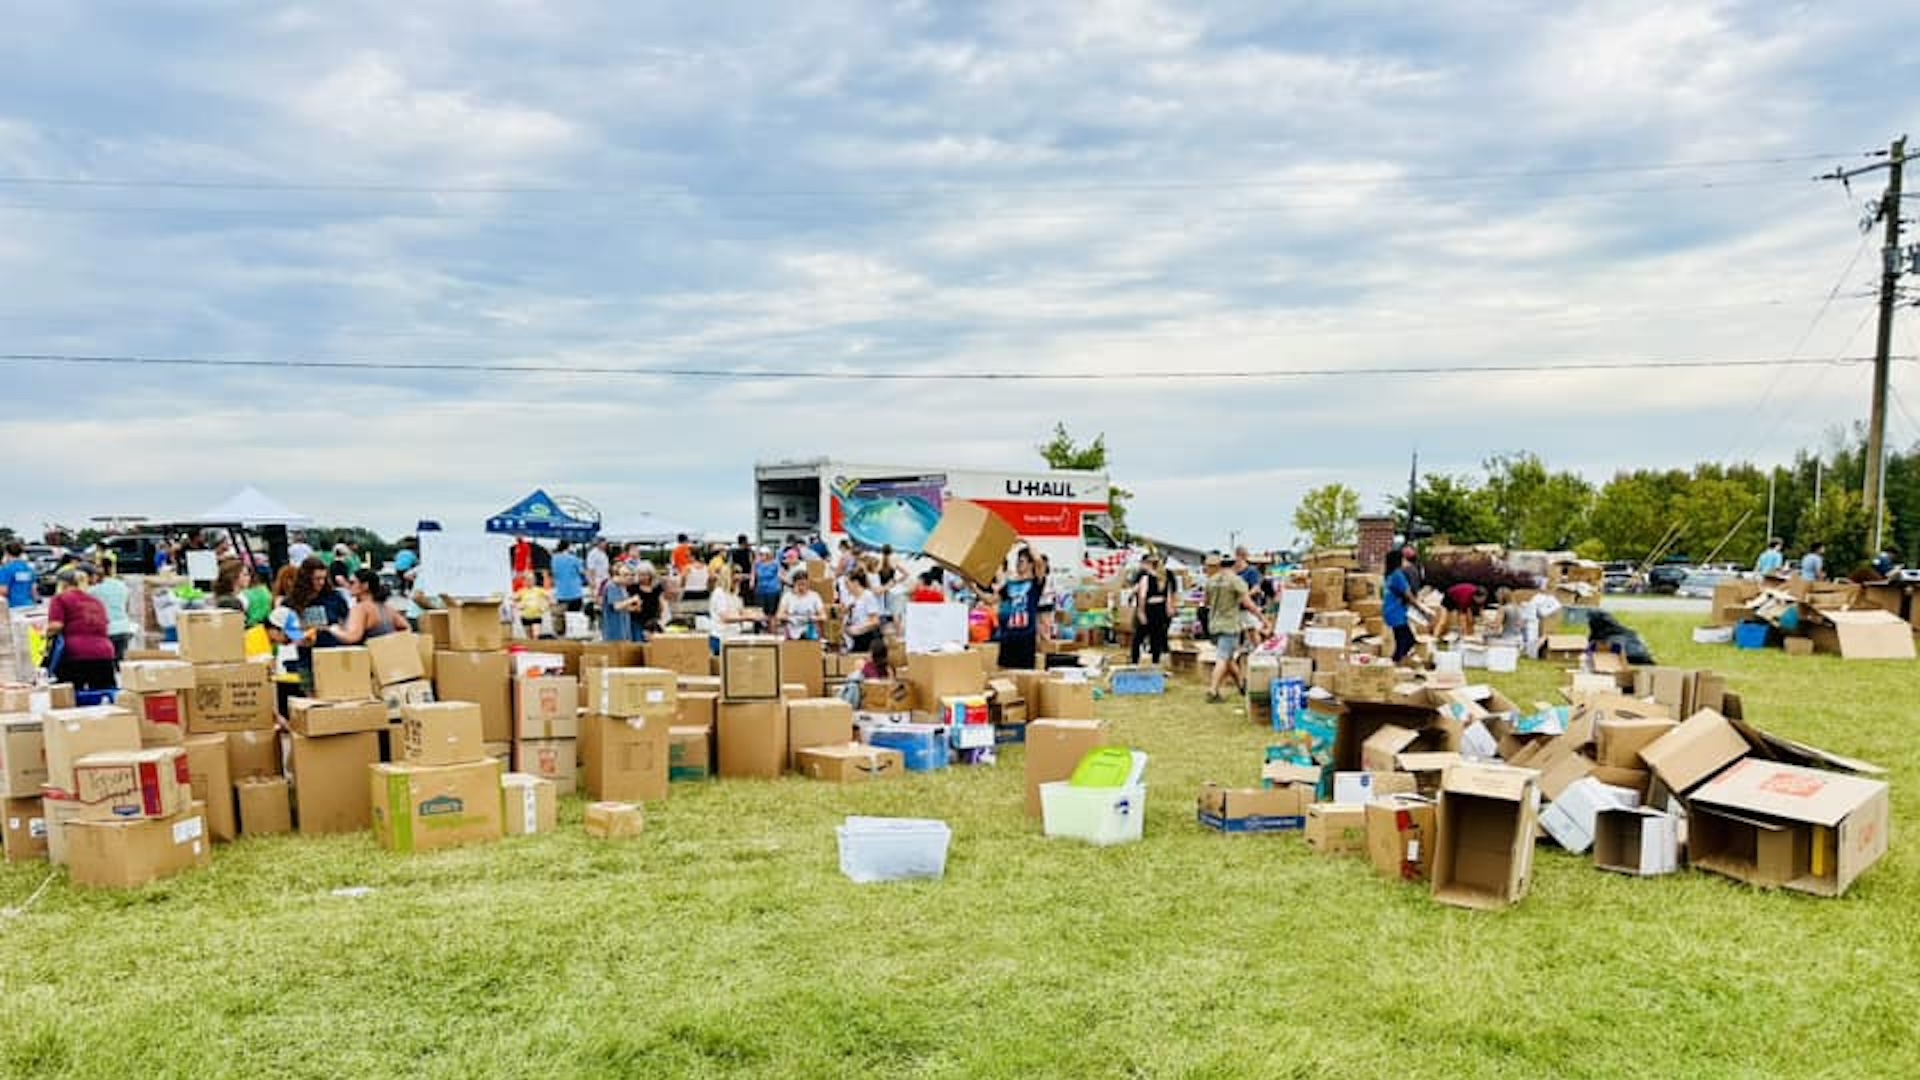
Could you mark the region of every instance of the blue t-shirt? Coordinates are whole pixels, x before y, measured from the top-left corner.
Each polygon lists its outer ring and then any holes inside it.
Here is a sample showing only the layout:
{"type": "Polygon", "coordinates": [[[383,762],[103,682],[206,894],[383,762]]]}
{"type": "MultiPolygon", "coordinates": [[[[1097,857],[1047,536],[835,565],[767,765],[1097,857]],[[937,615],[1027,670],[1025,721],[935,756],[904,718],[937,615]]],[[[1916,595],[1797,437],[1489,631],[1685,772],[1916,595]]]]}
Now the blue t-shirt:
{"type": "Polygon", "coordinates": [[[609,642],[622,642],[630,640],[632,633],[632,612],[616,609],[615,605],[628,599],[629,595],[624,587],[615,582],[608,581],[601,594],[603,640],[609,642]]]}
{"type": "Polygon", "coordinates": [[[757,564],[755,568],[755,584],[757,593],[763,595],[774,594],[780,592],[780,568],[777,563],[769,562],[757,564]]]}
{"type": "Polygon", "coordinates": [[[1405,597],[1409,594],[1410,590],[1408,579],[1402,569],[1396,569],[1387,578],[1384,584],[1382,607],[1383,620],[1390,628],[1408,625],[1408,608],[1405,597]]]}
{"type": "Polygon", "coordinates": [[[1761,555],[1756,564],[1756,572],[1764,576],[1777,570],[1784,564],[1784,555],[1779,551],[1770,548],[1761,555]]]}
{"type": "Polygon", "coordinates": [[[34,594],[36,575],[30,563],[22,559],[17,559],[0,568],[0,575],[6,583],[9,608],[31,607],[35,602],[34,594]]]}
{"type": "Polygon", "coordinates": [[[556,599],[562,601],[577,601],[584,597],[585,579],[584,564],[578,556],[569,551],[554,555],[551,566],[556,599]]]}

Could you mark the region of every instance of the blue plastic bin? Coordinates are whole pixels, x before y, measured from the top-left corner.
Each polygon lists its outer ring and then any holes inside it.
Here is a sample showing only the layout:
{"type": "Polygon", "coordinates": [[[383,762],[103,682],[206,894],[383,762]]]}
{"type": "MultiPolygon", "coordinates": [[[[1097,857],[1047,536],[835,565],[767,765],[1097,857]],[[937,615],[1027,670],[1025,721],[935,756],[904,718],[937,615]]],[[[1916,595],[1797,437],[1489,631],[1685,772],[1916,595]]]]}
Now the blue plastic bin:
{"type": "Polygon", "coordinates": [[[1126,668],[1114,670],[1111,681],[1112,693],[1116,696],[1152,696],[1163,695],[1166,691],[1166,676],[1164,671],[1151,668],[1126,668]]]}
{"type": "Polygon", "coordinates": [[[88,707],[111,704],[116,700],[117,691],[112,689],[102,690],[80,690],[75,692],[75,702],[78,707],[88,707]]]}
{"type": "Polygon", "coordinates": [[[1749,622],[1739,624],[1735,629],[1734,640],[1737,649],[1747,650],[1762,649],[1769,647],[1772,627],[1765,623],[1749,622]]]}
{"type": "Polygon", "coordinates": [[[938,725],[914,724],[891,724],[872,726],[867,735],[867,741],[870,745],[895,749],[902,753],[907,771],[933,771],[947,768],[950,761],[950,750],[946,729],[938,725]]]}

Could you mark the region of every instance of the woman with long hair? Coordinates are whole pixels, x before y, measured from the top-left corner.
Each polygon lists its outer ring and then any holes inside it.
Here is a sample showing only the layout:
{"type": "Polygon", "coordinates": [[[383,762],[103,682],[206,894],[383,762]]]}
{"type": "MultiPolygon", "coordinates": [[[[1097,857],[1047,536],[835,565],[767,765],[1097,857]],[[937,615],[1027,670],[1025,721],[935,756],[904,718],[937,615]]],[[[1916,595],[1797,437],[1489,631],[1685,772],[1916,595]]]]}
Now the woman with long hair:
{"type": "Polygon", "coordinates": [[[390,592],[375,571],[362,567],[349,577],[349,589],[353,604],[344,623],[333,626],[331,632],[335,643],[343,645],[357,645],[367,640],[406,629],[404,618],[389,605],[390,592]]]}
{"type": "Polygon", "coordinates": [[[1137,665],[1145,645],[1153,664],[1159,665],[1168,650],[1168,634],[1172,615],[1173,601],[1171,576],[1158,553],[1150,553],[1145,557],[1143,570],[1135,587],[1134,608],[1136,613],[1130,652],[1130,663],[1137,665]]]}

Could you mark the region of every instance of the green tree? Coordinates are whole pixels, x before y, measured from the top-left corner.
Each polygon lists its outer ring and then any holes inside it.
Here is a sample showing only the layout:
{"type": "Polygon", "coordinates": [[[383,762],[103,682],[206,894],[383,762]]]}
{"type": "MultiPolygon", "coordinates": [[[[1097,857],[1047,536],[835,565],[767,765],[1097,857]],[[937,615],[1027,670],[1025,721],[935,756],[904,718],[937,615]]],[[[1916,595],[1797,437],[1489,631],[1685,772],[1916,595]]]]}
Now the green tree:
{"type": "Polygon", "coordinates": [[[1696,476],[1671,503],[1672,515],[1683,531],[1678,549],[1697,561],[1712,557],[1717,561],[1750,562],[1765,545],[1765,520],[1764,491],[1756,494],[1749,483],[1736,479],[1696,476]]]}
{"type": "Polygon", "coordinates": [[[1672,504],[1677,494],[1688,482],[1687,474],[1679,471],[1634,470],[1618,473],[1601,488],[1592,505],[1587,530],[1592,538],[1598,540],[1612,558],[1637,561],[1645,559],[1660,542],[1673,523],[1672,504]]]}
{"type": "Polygon", "coordinates": [[[1361,505],[1359,493],[1343,484],[1333,483],[1309,491],[1303,495],[1293,515],[1293,525],[1311,549],[1351,545],[1357,541],[1357,520],[1361,505]]]}
{"type": "MultiPolygon", "coordinates": [[[[1416,536],[1445,537],[1454,543],[1467,544],[1501,542],[1502,530],[1483,492],[1467,479],[1428,473],[1415,491],[1416,536]]],[[[1396,496],[1393,501],[1396,513],[1404,518],[1407,508],[1404,496],[1396,496]]]]}
{"type": "Polygon", "coordinates": [[[1815,543],[1826,543],[1825,559],[1828,577],[1845,577],[1867,560],[1865,550],[1868,518],[1860,493],[1846,489],[1828,490],[1823,488],[1822,499],[1800,521],[1797,542],[1790,550],[1803,551],[1815,543]]]}
{"type": "Polygon", "coordinates": [[[1592,485],[1573,472],[1550,472],[1538,456],[1524,451],[1515,455],[1499,455],[1484,462],[1488,477],[1483,493],[1501,533],[1500,540],[1508,546],[1528,550],[1564,550],[1583,535],[1594,497],[1592,485]]]}
{"type": "MultiPolygon", "coordinates": [[[[1108,453],[1102,433],[1089,443],[1083,446],[1075,442],[1064,423],[1056,423],[1052,440],[1036,448],[1051,468],[1061,470],[1107,472],[1109,465],[1108,453]]],[[[1125,539],[1127,534],[1126,519],[1127,506],[1134,493],[1109,481],[1109,515],[1118,538],[1125,539]]]]}

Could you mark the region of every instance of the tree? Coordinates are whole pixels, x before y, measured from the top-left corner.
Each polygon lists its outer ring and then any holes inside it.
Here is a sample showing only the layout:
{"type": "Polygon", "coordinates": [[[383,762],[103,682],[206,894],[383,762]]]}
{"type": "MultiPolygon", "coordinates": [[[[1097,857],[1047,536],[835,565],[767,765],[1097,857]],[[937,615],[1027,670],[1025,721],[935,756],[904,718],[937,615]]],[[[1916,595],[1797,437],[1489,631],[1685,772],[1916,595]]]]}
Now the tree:
{"type": "Polygon", "coordinates": [[[1744,564],[1754,559],[1765,545],[1765,519],[1764,492],[1757,494],[1742,480],[1696,476],[1671,503],[1672,516],[1682,530],[1678,550],[1697,560],[1731,561],[1744,564]]]}
{"type": "MultiPolygon", "coordinates": [[[[1443,536],[1455,543],[1466,544],[1500,542],[1502,531],[1484,495],[1470,480],[1429,473],[1417,488],[1415,494],[1416,535],[1443,536]]],[[[1404,517],[1407,503],[1403,495],[1393,500],[1397,515],[1404,517]]]]}
{"type": "MultiPolygon", "coordinates": [[[[1057,470],[1106,472],[1109,464],[1103,432],[1085,446],[1078,445],[1070,435],[1065,423],[1057,423],[1051,440],[1037,448],[1050,467],[1057,470]]],[[[1133,493],[1109,481],[1109,513],[1115,533],[1123,540],[1126,536],[1126,510],[1133,493]]]]}
{"type": "Polygon", "coordinates": [[[1293,525],[1312,549],[1352,545],[1357,539],[1357,520],[1361,505],[1360,494],[1343,484],[1333,483],[1309,491],[1303,495],[1293,515],[1293,525]]]}
{"type": "Polygon", "coordinates": [[[1564,550],[1582,536],[1594,497],[1592,485],[1572,472],[1551,473],[1539,457],[1527,451],[1516,455],[1499,455],[1484,462],[1488,477],[1483,493],[1506,546],[1529,550],[1564,550]]]}
{"type": "Polygon", "coordinates": [[[1676,494],[1688,484],[1687,473],[1636,470],[1618,473],[1602,487],[1593,503],[1587,530],[1592,537],[1600,542],[1612,558],[1636,561],[1645,559],[1661,541],[1673,522],[1672,505],[1676,494]]]}
{"type": "Polygon", "coordinates": [[[1867,560],[1865,550],[1868,517],[1859,491],[1842,490],[1824,490],[1820,502],[1801,520],[1794,550],[1803,551],[1815,543],[1826,543],[1825,561],[1829,577],[1845,577],[1867,560]]]}

